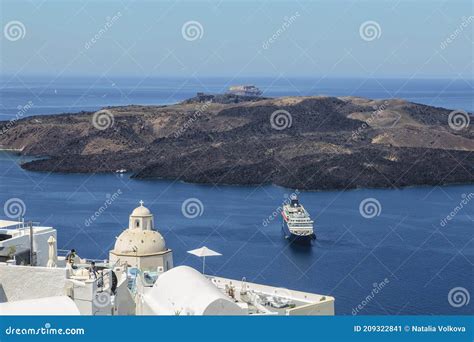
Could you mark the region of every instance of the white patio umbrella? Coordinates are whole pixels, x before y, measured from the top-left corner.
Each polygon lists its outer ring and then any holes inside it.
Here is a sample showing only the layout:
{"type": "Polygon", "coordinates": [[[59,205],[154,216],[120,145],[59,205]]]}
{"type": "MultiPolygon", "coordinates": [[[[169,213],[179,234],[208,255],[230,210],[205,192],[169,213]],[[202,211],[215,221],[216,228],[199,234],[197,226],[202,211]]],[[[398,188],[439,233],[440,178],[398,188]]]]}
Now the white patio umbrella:
{"type": "Polygon", "coordinates": [[[56,243],[56,239],[53,237],[55,236],[50,236],[48,240],[47,241],[49,246],[48,251],[48,258],[47,267],[48,267],[52,268],[57,266],[57,260],[56,243]]]}
{"type": "Polygon", "coordinates": [[[203,269],[202,273],[204,274],[205,268],[205,258],[208,256],[219,256],[223,255],[219,253],[210,249],[205,246],[202,247],[197,249],[194,249],[187,252],[196,256],[204,258],[203,259],[203,269]]]}

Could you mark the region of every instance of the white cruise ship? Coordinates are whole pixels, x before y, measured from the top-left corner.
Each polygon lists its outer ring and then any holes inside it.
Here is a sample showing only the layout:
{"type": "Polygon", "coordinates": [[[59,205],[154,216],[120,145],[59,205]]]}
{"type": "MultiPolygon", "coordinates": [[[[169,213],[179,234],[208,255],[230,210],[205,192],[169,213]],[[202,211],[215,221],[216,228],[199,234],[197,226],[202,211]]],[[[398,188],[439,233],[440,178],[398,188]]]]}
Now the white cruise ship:
{"type": "Polygon", "coordinates": [[[296,195],[293,195],[290,199],[290,203],[283,206],[282,215],[282,230],[286,238],[294,240],[309,241],[316,238],[314,231],[313,224],[314,223],[311,219],[309,214],[304,207],[300,204],[298,199],[296,195]]]}

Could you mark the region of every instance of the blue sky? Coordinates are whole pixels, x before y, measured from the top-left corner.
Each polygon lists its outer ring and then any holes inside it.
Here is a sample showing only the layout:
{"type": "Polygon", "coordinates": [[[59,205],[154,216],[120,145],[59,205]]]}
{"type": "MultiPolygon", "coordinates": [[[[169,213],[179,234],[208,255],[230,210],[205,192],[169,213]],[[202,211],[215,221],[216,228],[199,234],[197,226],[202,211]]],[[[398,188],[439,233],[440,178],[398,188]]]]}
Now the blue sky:
{"type": "Polygon", "coordinates": [[[284,76],[369,77],[462,78],[473,79],[473,21],[468,18],[473,15],[472,0],[438,1],[434,0],[412,1],[250,1],[60,1],[2,0],[0,13],[2,26],[1,47],[2,74],[92,75],[169,76],[284,76]],[[3,28],[12,21],[20,21],[25,29],[24,38],[15,41],[7,40],[3,28]],[[189,21],[199,22],[199,39],[189,41],[183,37],[182,28],[189,21]],[[360,32],[361,24],[374,21],[378,26],[375,40],[363,39],[360,32]],[[466,24],[453,40],[442,49],[441,44],[461,26],[466,24]],[[103,30],[107,22],[111,23],[107,30],[103,30]]]}

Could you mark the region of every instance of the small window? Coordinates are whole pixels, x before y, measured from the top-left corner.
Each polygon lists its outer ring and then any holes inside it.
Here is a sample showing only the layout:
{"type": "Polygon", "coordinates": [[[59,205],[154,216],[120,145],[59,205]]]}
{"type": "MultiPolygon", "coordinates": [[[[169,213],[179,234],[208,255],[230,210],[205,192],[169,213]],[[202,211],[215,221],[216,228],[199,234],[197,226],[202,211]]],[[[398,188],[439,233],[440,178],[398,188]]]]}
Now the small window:
{"type": "Polygon", "coordinates": [[[136,220],[135,223],[135,225],[137,228],[140,227],[140,223],[139,220],[136,220]]]}

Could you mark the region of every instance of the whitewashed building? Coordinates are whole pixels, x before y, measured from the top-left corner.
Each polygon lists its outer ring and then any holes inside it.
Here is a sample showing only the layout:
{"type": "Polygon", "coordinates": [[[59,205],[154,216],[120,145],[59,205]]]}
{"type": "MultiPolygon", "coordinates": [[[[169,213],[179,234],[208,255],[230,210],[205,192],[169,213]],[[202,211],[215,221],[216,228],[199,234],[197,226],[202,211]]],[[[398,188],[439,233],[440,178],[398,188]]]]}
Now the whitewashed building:
{"type": "Polygon", "coordinates": [[[109,255],[109,259],[112,264],[119,262],[124,263],[131,267],[135,267],[142,270],[159,270],[163,272],[173,268],[173,261],[172,250],[167,248],[165,240],[161,234],[154,229],[154,220],[153,215],[148,208],[143,206],[143,201],[141,201],[140,206],[134,209],[129,218],[129,226],[119,236],[116,241],[114,248],[109,255]]]}

